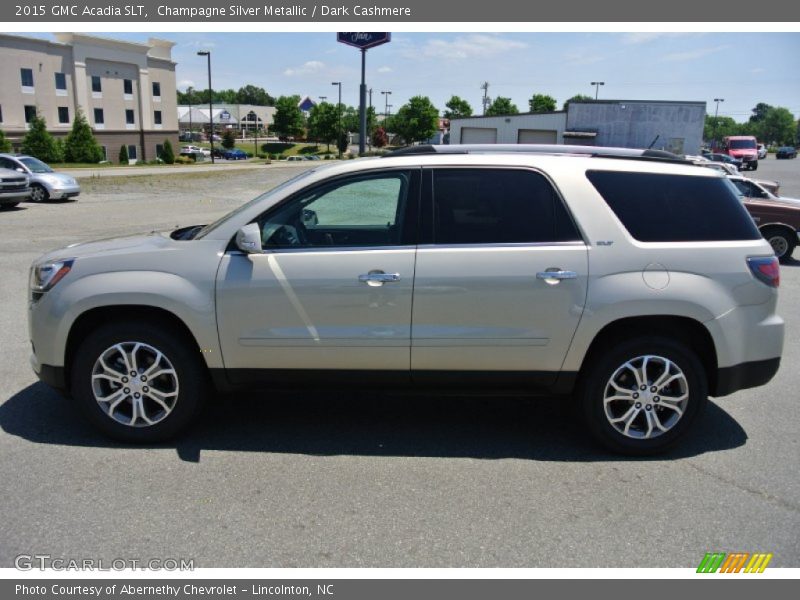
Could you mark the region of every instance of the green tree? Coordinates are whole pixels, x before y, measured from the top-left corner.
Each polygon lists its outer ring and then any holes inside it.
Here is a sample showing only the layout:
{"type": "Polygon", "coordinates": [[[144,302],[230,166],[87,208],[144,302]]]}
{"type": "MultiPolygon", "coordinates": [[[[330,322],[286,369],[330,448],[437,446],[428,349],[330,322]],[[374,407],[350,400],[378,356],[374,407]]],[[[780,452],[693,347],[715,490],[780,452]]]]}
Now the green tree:
{"type": "Polygon", "coordinates": [[[552,112],[556,110],[557,103],[555,98],[551,96],[543,94],[534,94],[529,100],[529,108],[531,112],[539,113],[540,112],[552,112]]]}
{"type": "Polygon", "coordinates": [[[0,152],[7,153],[12,152],[12,146],[10,140],[7,139],[3,130],[0,128],[0,152]]]}
{"type": "Polygon", "coordinates": [[[58,148],[54,138],[47,130],[45,119],[37,114],[34,116],[29,125],[29,129],[22,141],[22,152],[33,156],[47,163],[52,162],[59,162],[61,159],[58,154],[58,148]]]}
{"type": "Polygon", "coordinates": [[[760,102],[752,109],[752,114],[749,120],[752,123],[757,123],[763,121],[766,117],[767,113],[774,107],[766,103],[760,102]]]}
{"type": "Polygon", "coordinates": [[[304,120],[302,112],[298,106],[300,99],[296,94],[292,96],[282,96],[277,99],[275,103],[276,111],[273,118],[273,131],[280,137],[285,138],[302,136],[305,128],[304,120]]]}
{"type": "Polygon", "coordinates": [[[706,115],[705,120],[703,138],[708,141],[716,140],[718,141],[727,136],[740,134],[741,129],[741,125],[735,122],[734,118],[723,116],[719,116],[715,118],[713,115],[706,115]]]}
{"type": "Polygon", "coordinates": [[[454,94],[445,105],[447,109],[443,114],[444,118],[453,119],[463,118],[472,116],[473,110],[470,104],[465,100],[454,94]]]}
{"type": "Polygon", "coordinates": [[[796,137],[796,128],[794,115],[787,109],[783,107],[770,107],[766,112],[762,120],[759,124],[759,133],[757,137],[766,143],[775,143],[781,145],[795,145],[796,137]]]}
{"type": "Polygon", "coordinates": [[[349,143],[349,137],[346,131],[342,131],[339,135],[337,142],[337,149],[340,156],[348,149],[349,143]]]}
{"type": "Polygon", "coordinates": [[[236,136],[233,129],[226,129],[223,134],[222,139],[222,146],[227,149],[233,149],[236,144],[236,136]]]}
{"type": "Polygon", "coordinates": [[[79,108],[75,116],[70,133],[66,137],[64,144],[64,158],[67,162],[84,163],[97,163],[104,159],[104,154],[102,148],[98,143],[94,136],[90,127],[82,112],[79,108]]]}
{"type": "Polygon", "coordinates": [[[438,128],[439,111],[432,103],[428,97],[420,96],[415,96],[399,109],[392,122],[393,130],[402,137],[406,144],[411,144],[417,141],[423,141],[433,136],[438,128]]]}
{"type": "Polygon", "coordinates": [[[576,94],[565,101],[563,105],[563,110],[567,110],[568,104],[571,102],[582,102],[595,100],[592,97],[584,94],[576,94]]]}
{"type": "Polygon", "coordinates": [[[129,165],[129,157],[127,147],[127,145],[123,144],[120,149],[118,158],[121,165],[129,165]]]}
{"type": "Polygon", "coordinates": [[[507,97],[497,96],[486,110],[486,116],[509,115],[518,114],[519,111],[516,105],[512,103],[511,99],[507,97]]]}
{"type": "Polygon", "coordinates": [[[313,107],[309,113],[308,124],[308,135],[310,139],[326,143],[328,152],[330,150],[330,144],[336,141],[339,129],[338,112],[336,106],[330,103],[322,102],[313,107]]]}
{"type": "Polygon", "coordinates": [[[274,102],[274,98],[267,93],[265,89],[249,84],[240,88],[236,93],[236,103],[243,104],[250,104],[262,106],[272,106],[274,102]]]}
{"type": "Polygon", "coordinates": [[[171,143],[168,138],[163,143],[162,151],[160,157],[166,164],[174,164],[175,160],[175,156],[173,148],[171,143]]]}

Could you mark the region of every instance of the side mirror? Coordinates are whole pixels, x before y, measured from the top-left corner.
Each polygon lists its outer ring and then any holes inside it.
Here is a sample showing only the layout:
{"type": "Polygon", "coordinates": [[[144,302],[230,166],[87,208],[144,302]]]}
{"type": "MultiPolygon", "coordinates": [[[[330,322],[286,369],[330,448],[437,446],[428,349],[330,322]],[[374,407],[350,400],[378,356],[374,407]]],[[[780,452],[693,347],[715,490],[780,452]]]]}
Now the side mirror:
{"type": "Polygon", "coordinates": [[[261,229],[257,223],[251,223],[240,228],[235,237],[235,242],[238,249],[248,254],[259,254],[263,253],[261,238],[261,229]]]}

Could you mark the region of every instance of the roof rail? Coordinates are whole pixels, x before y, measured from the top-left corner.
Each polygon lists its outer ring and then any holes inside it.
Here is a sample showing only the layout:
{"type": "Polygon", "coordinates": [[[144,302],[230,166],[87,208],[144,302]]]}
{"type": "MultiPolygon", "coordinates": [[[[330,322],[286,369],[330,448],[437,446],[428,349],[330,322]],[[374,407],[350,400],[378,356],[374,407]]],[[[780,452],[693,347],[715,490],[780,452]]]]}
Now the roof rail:
{"type": "Polygon", "coordinates": [[[691,162],[676,154],[661,150],[573,145],[541,144],[461,144],[457,145],[428,145],[410,146],[387,153],[384,157],[419,155],[452,154],[485,154],[508,153],[528,153],[562,155],[574,155],[605,158],[618,158],[651,160],[655,161],[689,163],[691,162]]]}

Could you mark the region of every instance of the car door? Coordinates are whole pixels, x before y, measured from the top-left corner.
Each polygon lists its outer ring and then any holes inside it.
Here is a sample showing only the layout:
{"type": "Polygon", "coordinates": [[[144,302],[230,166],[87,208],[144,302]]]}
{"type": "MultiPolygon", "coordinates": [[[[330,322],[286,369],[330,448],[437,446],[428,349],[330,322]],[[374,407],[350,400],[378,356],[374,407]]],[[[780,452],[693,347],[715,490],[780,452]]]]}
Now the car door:
{"type": "Polygon", "coordinates": [[[217,316],[224,363],[230,379],[240,381],[255,379],[307,378],[312,370],[320,376],[370,375],[408,380],[410,364],[410,329],[420,175],[418,170],[387,170],[332,180],[295,195],[259,217],[264,253],[247,255],[230,249],[222,258],[217,280],[217,316]]]}
{"type": "Polygon", "coordinates": [[[588,269],[588,250],[555,188],[543,174],[527,169],[486,168],[446,168],[426,170],[421,214],[422,238],[418,247],[412,324],[412,378],[417,381],[506,382],[552,385],[562,365],[585,304],[588,269]]]}

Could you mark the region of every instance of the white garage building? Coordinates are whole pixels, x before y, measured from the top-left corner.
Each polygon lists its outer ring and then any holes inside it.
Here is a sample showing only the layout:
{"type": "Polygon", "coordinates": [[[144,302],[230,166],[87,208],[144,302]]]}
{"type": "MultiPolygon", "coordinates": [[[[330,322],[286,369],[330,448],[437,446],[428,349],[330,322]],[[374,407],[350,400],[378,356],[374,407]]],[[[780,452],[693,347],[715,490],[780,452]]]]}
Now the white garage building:
{"type": "Polygon", "coordinates": [[[563,134],[566,127],[566,110],[548,113],[530,113],[502,116],[485,116],[450,120],[450,144],[496,143],[501,144],[531,143],[552,144],[563,143],[563,134]]]}
{"type": "Polygon", "coordinates": [[[701,146],[706,108],[706,102],[631,100],[601,100],[568,103],[567,110],[545,113],[527,113],[511,115],[474,117],[450,120],[450,144],[515,144],[519,143],[558,144],[569,144],[663,149],[678,153],[698,154],[701,146]]]}

